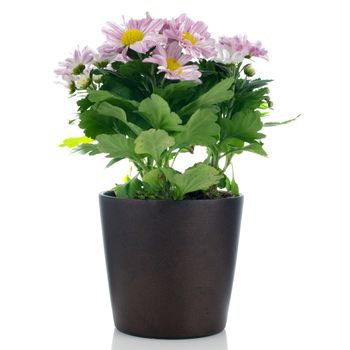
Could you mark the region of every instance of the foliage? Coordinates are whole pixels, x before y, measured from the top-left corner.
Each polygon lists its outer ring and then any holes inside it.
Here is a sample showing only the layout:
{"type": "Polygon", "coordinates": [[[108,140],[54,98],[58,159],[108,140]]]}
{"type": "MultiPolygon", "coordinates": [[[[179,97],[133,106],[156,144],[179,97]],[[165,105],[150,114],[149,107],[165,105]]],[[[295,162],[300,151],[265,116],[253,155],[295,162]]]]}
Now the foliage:
{"type": "MultiPolygon", "coordinates": [[[[70,79],[68,86],[71,92],[77,96],[78,116],[75,122],[83,131],[84,136],[68,138],[60,145],[71,148],[75,152],[91,155],[104,154],[109,160],[108,167],[123,159],[128,159],[134,166],[134,176],[125,183],[114,186],[115,196],[121,198],[182,200],[189,194],[197,191],[208,194],[208,198],[220,196],[220,190],[225,189],[233,195],[239,195],[239,189],[233,175],[232,157],[246,151],[267,157],[262,140],[265,136],[262,128],[289,123],[292,119],[281,123],[264,121],[272,108],[268,85],[270,81],[253,78],[255,71],[251,64],[243,64],[253,56],[266,58],[266,52],[258,43],[254,45],[238,37],[221,39],[217,58],[193,57],[189,63],[184,63],[185,57],[181,51],[184,46],[195,42],[186,41],[174,49],[175,44],[167,42],[158,55],[172,47],[172,51],[180,50],[182,61],[167,58],[168,66],[164,67],[158,63],[157,52],[153,47],[146,52],[140,52],[130,44],[127,51],[128,58],[116,59],[122,55],[120,50],[113,59],[92,61],[86,48],[74,56],[80,58],[80,64],[71,68],[72,58],[59,73],[65,80],[70,79]],[[207,158],[189,168],[182,173],[176,170],[176,157],[183,152],[192,153],[198,145],[207,149],[207,158]],[[244,53],[239,60],[234,45],[237,40],[246,45],[244,53]],[[226,172],[231,171],[231,178],[226,172]],[[225,55],[219,55],[225,50],[225,55]]],[[[152,19],[147,17],[148,24],[152,19]]]]}

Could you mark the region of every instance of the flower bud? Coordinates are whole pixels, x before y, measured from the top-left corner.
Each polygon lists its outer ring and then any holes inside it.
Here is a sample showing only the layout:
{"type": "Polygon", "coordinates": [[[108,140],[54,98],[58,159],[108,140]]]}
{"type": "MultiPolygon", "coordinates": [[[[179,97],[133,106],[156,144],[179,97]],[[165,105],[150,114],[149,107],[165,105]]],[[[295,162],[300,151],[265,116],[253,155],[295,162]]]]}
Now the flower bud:
{"type": "Polygon", "coordinates": [[[70,81],[70,83],[68,85],[69,93],[72,94],[76,91],[76,87],[74,81],[70,81]]]}
{"type": "Polygon", "coordinates": [[[85,65],[83,64],[79,64],[79,65],[73,68],[72,70],[72,74],[74,75],[78,75],[84,72],[85,68],[85,65]]]}
{"type": "Polygon", "coordinates": [[[79,89],[86,89],[90,84],[91,83],[90,78],[88,75],[83,75],[85,74],[81,75],[80,75],[78,79],[76,81],[76,88],[79,89]]]}
{"type": "Polygon", "coordinates": [[[101,83],[102,81],[102,79],[103,75],[99,74],[97,75],[93,74],[93,81],[96,83],[101,83]]]}
{"type": "Polygon", "coordinates": [[[249,64],[245,66],[244,69],[244,73],[247,75],[245,76],[252,77],[254,76],[256,72],[253,66],[251,65],[253,64],[249,64]]]}
{"type": "Polygon", "coordinates": [[[98,68],[105,68],[108,64],[109,63],[106,59],[105,61],[97,61],[93,64],[98,68]]]}

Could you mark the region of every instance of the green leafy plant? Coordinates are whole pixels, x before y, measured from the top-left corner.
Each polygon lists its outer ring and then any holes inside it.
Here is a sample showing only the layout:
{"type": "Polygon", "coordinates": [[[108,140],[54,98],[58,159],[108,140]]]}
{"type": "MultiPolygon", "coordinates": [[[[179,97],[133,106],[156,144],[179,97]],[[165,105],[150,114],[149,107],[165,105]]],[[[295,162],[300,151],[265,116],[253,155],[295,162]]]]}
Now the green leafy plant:
{"type": "Polygon", "coordinates": [[[78,125],[85,135],[64,140],[61,146],[70,147],[73,151],[91,155],[104,154],[109,160],[108,167],[123,159],[128,159],[135,169],[133,177],[127,179],[126,183],[116,185],[113,190],[117,198],[153,199],[220,198],[228,195],[239,196],[239,189],[231,171],[231,178],[227,175],[234,156],[246,151],[265,156],[263,128],[291,122],[264,122],[272,107],[267,86],[270,81],[254,77],[255,71],[251,63],[245,63],[255,57],[267,58],[267,53],[259,42],[252,44],[244,37],[220,38],[217,43],[208,37],[207,32],[196,32],[196,26],[184,15],[174,20],[171,30],[160,20],[152,19],[148,14],[145,20],[129,21],[123,28],[105,30],[108,39],[99,49],[99,56],[87,48],[75,51],[73,58],[66,60],[56,72],[65,80],[71,94],[78,97],[78,117],[70,122],[78,125]],[[207,157],[181,173],[176,168],[176,159],[180,153],[193,153],[197,146],[206,147],[207,157]],[[179,35],[181,39],[175,40],[171,31],[179,29],[181,20],[194,25],[179,35]],[[116,42],[111,43],[111,37],[115,38],[116,42]]]}

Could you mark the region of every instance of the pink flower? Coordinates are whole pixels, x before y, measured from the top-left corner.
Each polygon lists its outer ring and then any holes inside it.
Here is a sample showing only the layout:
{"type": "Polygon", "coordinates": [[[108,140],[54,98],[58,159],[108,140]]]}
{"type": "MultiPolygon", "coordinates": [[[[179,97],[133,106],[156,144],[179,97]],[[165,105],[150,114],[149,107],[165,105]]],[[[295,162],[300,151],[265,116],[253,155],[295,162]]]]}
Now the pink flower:
{"type": "Polygon", "coordinates": [[[261,47],[261,43],[257,42],[253,44],[248,40],[246,36],[235,36],[233,37],[221,37],[217,46],[217,56],[215,61],[226,64],[238,63],[242,62],[246,58],[255,57],[259,57],[267,59],[267,51],[261,47]]]}
{"type": "Polygon", "coordinates": [[[154,63],[158,65],[158,72],[160,73],[165,72],[165,78],[172,80],[192,80],[200,82],[199,77],[201,76],[201,72],[198,70],[198,66],[194,64],[192,65],[185,65],[192,60],[191,55],[186,55],[182,54],[182,49],[177,42],[173,42],[165,49],[159,45],[155,50],[152,57],[146,59],[142,62],[154,63]]]}
{"type": "Polygon", "coordinates": [[[249,52],[249,56],[255,57],[259,57],[268,60],[268,56],[267,55],[268,51],[266,49],[262,48],[262,45],[260,41],[258,41],[253,44],[250,45],[249,52]]]}
{"type": "Polygon", "coordinates": [[[94,52],[86,46],[81,51],[78,47],[74,52],[72,58],[68,58],[63,62],[58,63],[61,67],[55,70],[55,73],[61,77],[65,81],[69,82],[73,80],[81,74],[89,74],[91,68],[91,64],[94,58],[94,52]]]}
{"type": "Polygon", "coordinates": [[[175,19],[166,22],[163,29],[164,36],[170,41],[177,41],[184,48],[186,53],[191,55],[196,58],[210,58],[215,56],[215,40],[210,38],[210,34],[207,30],[207,25],[200,21],[195,22],[189,18],[184,14],[175,19]]]}
{"type": "Polygon", "coordinates": [[[163,26],[163,20],[159,19],[154,19],[147,13],[146,19],[136,20],[132,19],[127,22],[124,21],[124,25],[122,26],[109,22],[107,23],[109,27],[102,29],[108,40],[98,49],[102,59],[115,60],[125,62],[129,60],[127,53],[128,47],[139,53],[146,53],[151,48],[162,42],[162,37],[159,32],[163,26]]]}
{"type": "Polygon", "coordinates": [[[95,58],[96,62],[113,62],[117,61],[125,63],[129,61],[130,59],[127,55],[127,50],[123,50],[114,46],[107,42],[106,42],[99,46],[98,49],[98,54],[95,58]]]}
{"type": "Polygon", "coordinates": [[[247,36],[235,36],[231,38],[227,37],[221,37],[217,46],[217,50],[218,54],[216,60],[218,62],[226,64],[238,63],[243,61],[245,57],[249,55],[250,44],[246,37],[247,36]]]}

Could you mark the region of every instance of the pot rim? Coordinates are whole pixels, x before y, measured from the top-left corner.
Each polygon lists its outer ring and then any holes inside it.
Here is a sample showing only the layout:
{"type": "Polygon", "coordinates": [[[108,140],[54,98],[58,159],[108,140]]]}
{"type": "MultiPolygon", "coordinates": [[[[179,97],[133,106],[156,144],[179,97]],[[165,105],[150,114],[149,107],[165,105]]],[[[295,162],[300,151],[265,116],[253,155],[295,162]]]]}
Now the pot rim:
{"type": "Polygon", "coordinates": [[[243,194],[240,193],[238,196],[229,197],[214,199],[188,199],[184,200],[162,199],[136,199],[122,198],[118,198],[114,196],[109,195],[106,193],[110,193],[113,191],[103,191],[99,193],[99,197],[102,198],[108,198],[113,200],[129,202],[143,202],[145,203],[150,202],[154,203],[159,202],[176,202],[180,203],[197,202],[211,202],[227,200],[236,200],[244,198],[243,194]]]}

